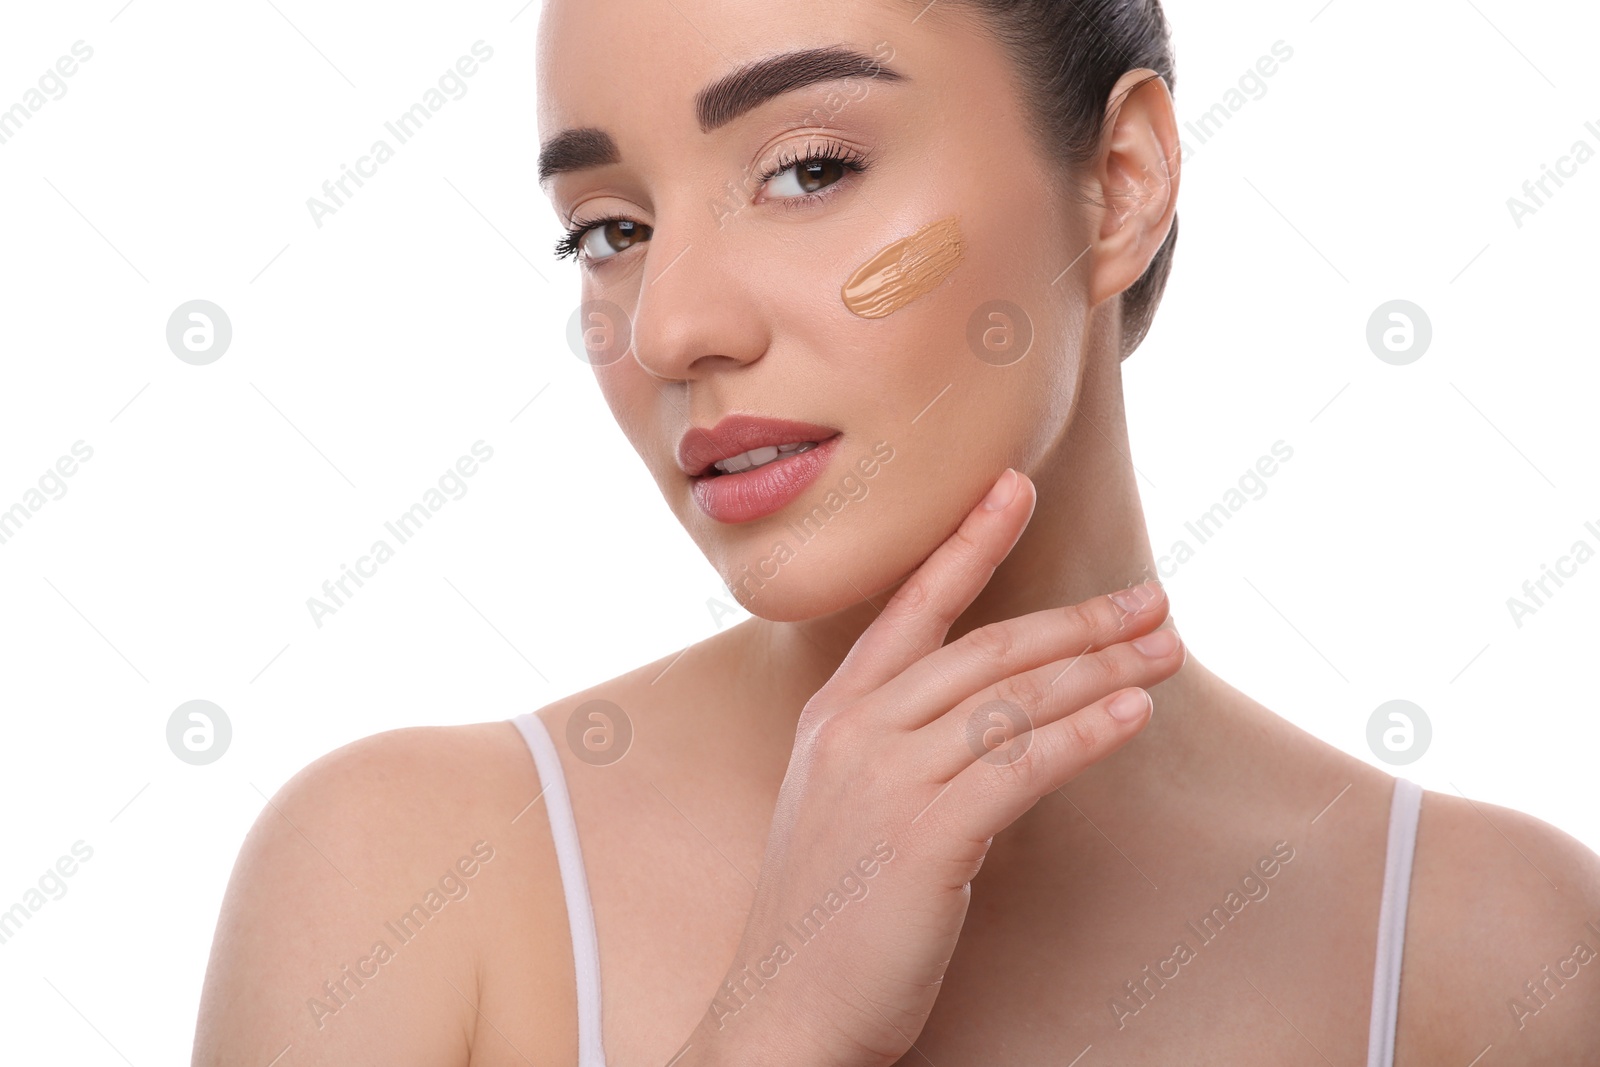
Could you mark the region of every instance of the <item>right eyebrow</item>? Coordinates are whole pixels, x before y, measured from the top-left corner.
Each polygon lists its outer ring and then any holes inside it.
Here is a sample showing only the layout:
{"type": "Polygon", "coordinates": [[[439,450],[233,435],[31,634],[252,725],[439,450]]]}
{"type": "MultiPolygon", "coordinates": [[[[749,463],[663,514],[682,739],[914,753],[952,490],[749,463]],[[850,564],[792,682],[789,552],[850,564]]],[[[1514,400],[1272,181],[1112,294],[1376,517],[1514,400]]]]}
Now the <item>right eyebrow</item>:
{"type": "Polygon", "coordinates": [[[541,185],[558,174],[618,163],[622,157],[614,139],[605,130],[594,127],[584,127],[564,130],[549,141],[541,150],[538,161],[538,180],[541,185]]]}
{"type": "MultiPolygon", "coordinates": [[[[875,57],[847,47],[831,46],[787,52],[755,61],[710,83],[695,96],[695,109],[702,133],[711,133],[776,97],[819,82],[850,78],[880,78],[891,83],[910,79],[875,57]]],[[[540,184],[561,173],[618,163],[622,158],[614,137],[598,127],[583,127],[561,131],[541,149],[538,166],[540,184]]]]}

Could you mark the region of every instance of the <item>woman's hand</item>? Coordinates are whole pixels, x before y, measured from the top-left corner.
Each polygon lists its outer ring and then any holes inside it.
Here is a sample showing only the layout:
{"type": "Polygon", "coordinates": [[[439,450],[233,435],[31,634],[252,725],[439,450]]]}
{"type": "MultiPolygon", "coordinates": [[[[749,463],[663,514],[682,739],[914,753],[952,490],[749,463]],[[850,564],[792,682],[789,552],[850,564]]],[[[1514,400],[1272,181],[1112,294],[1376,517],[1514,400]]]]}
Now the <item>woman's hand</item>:
{"type": "Polygon", "coordinates": [[[1053,790],[1120,748],[1150,720],[1148,687],[1176,673],[1186,657],[1173,630],[1152,634],[1168,615],[1168,601],[1156,584],[988,625],[944,646],[950,626],[976,597],[1020,537],[1036,498],[1031,482],[1009,469],[957,530],[909,577],[802,712],[790,764],[779,795],[752,908],[734,965],[679,1063],[795,1064],[866,1067],[891,1064],[909,1050],[929,1016],[964,921],[971,887],[993,837],[1053,790]]]}

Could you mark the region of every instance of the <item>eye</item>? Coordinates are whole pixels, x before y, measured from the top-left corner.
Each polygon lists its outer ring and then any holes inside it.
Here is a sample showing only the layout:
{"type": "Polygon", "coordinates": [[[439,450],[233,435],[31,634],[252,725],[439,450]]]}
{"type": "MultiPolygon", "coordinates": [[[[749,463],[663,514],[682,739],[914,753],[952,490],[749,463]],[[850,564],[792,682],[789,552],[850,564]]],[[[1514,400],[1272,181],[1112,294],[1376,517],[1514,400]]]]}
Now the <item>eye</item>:
{"type": "Polygon", "coordinates": [[[834,143],[811,152],[800,158],[782,157],[774,167],[762,175],[761,184],[772,186],[776,191],[775,199],[809,201],[819,195],[819,191],[837,183],[848,173],[861,173],[867,170],[869,163],[861,154],[845,145],[834,143]]]}
{"type": "Polygon", "coordinates": [[[556,244],[555,253],[557,258],[577,257],[581,250],[584,260],[597,262],[611,258],[638,242],[647,241],[653,231],[651,227],[621,216],[614,215],[575,226],[556,244]],[[611,251],[604,250],[609,244],[611,251]]]}

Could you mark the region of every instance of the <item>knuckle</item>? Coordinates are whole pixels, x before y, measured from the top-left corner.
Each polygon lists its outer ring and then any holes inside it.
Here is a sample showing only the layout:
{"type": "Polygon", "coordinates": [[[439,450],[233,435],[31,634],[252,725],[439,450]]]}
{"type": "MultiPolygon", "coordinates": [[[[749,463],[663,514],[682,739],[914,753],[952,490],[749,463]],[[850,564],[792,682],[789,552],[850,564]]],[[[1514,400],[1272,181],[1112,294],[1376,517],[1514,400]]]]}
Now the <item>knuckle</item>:
{"type": "Polygon", "coordinates": [[[994,764],[1007,791],[1015,790],[1030,793],[1042,792],[1040,785],[1044,767],[1035,737],[1028,735],[1025,745],[1019,746],[1013,757],[994,764]]]}
{"type": "Polygon", "coordinates": [[[1112,689],[1128,684],[1128,679],[1135,675],[1138,664],[1134,656],[1128,654],[1128,650],[1118,647],[1114,647],[1095,653],[1088,657],[1088,676],[1096,693],[1106,693],[1112,689]]]}
{"type": "Polygon", "coordinates": [[[919,570],[904,582],[892,599],[898,613],[911,617],[917,617],[928,611],[933,599],[933,592],[930,585],[931,578],[919,570]]]}
{"type": "Polygon", "coordinates": [[[963,523],[952,535],[949,542],[954,545],[958,554],[964,559],[970,561],[979,560],[984,557],[986,550],[982,541],[974,536],[967,528],[967,524],[963,523]]]}
{"type": "Polygon", "coordinates": [[[857,716],[839,713],[819,714],[801,725],[800,732],[807,750],[813,760],[824,762],[835,760],[854,750],[858,742],[859,728],[856,724],[857,716]]]}
{"type": "Polygon", "coordinates": [[[803,707],[796,724],[797,739],[806,739],[827,720],[835,716],[838,710],[834,702],[827,698],[825,684],[803,707]]]}
{"type": "Polygon", "coordinates": [[[1113,615],[1116,606],[1106,597],[1098,597],[1091,600],[1062,608],[1072,640],[1082,642],[1098,641],[1107,631],[1115,628],[1117,623],[1113,615]]]}
{"type": "Polygon", "coordinates": [[[1087,756],[1098,750],[1100,737],[1089,717],[1081,714],[1072,714],[1059,722],[1059,734],[1064,745],[1072,752],[1087,756]]]}
{"type": "Polygon", "coordinates": [[[1086,651],[1070,658],[1059,678],[1070,688],[1072,702],[1080,706],[1093,698],[1090,694],[1102,693],[1118,681],[1118,674],[1111,669],[1104,651],[1086,651]]]}
{"type": "Polygon", "coordinates": [[[1017,706],[1002,699],[990,699],[972,709],[966,718],[963,728],[964,737],[973,756],[992,764],[998,764],[1009,761],[1025,742],[1025,736],[1031,726],[1031,721],[1017,706]]]}
{"type": "Polygon", "coordinates": [[[1031,671],[1007,677],[996,683],[995,691],[998,698],[1019,709],[1031,720],[1036,719],[1051,694],[1049,684],[1041,679],[1036,672],[1031,671]]]}
{"type": "Polygon", "coordinates": [[[1015,639],[1009,628],[1003,623],[990,623],[975,629],[968,634],[965,639],[972,647],[973,651],[986,662],[1004,662],[1009,659],[1015,648],[1015,639]]]}
{"type": "Polygon", "coordinates": [[[1134,665],[1131,658],[1114,646],[1110,648],[1084,653],[1074,661],[1071,668],[1071,678],[1075,694],[1080,704],[1085,704],[1108,693],[1113,689],[1127,684],[1134,665]]]}

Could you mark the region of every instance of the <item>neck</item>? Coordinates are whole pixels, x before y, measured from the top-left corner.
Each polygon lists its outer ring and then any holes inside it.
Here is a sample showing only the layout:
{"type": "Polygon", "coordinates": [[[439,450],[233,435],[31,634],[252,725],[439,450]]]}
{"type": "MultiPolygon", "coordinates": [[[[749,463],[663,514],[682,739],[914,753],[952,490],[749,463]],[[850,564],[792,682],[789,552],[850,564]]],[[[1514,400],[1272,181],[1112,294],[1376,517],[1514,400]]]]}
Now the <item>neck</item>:
{"type": "MultiPolygon", "coordinates": [[[[1105,358],[1088,361],[1072,422],[1046,456],[1027,472],[1038,488],[1038,503],[1027,529],[979,596],[954,623],[945,642],[954,641],[976,627],[1090,599],[1156,576],[1128,444],[1119,362],[1105,358]]],[[[1241,715],[1271,715],[1211,674],[1192,655],[1176,675],[1150,689],[1156,710],[1151,722],[1120,753],[1080,774],[1064,791],[1087,813],[1113,805],[1154,815],[1171,793],[1171,775],[1181,767],[1191,770],[1198,760],[1220,769],[1229,761],[1222,747],[1241,715]]],[[[903,579],[868,600],[823,618],[790,623],[751,620],[750,645],[763,667],[760,683],[769,700],[775,694],[790,727],[809,697],[831,676],[867,625],[879,614],[903,579]]],[[[1040,804],[1024,818],[1034,824],[1055,819],[1084,821],[1069,804],[1040,804]]]]}

